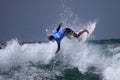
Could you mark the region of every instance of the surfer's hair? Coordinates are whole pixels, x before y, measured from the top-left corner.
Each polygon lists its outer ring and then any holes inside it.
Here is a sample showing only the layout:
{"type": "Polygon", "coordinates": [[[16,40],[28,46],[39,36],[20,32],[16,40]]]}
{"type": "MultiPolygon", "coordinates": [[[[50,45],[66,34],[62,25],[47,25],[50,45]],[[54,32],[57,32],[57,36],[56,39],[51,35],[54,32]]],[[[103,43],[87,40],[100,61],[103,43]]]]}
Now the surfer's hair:
{"type": "Polygon", "coordinates": [[[54,40],[54,36],[51,35],[47,38],[50,40],[54,40]]]}

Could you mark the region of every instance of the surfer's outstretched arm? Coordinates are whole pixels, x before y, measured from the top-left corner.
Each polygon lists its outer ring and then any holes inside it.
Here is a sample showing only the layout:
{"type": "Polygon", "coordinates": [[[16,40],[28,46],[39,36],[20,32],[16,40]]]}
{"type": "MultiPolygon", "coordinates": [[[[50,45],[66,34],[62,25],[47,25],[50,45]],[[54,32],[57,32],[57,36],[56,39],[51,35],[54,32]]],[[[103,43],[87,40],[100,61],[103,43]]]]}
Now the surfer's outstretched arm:
{"type": "Polygon", "coordinates": [[[89,31],[86,29],[84,29],[84,30],[78,33],[77,36],[79,37],[83,32],[87,32],[89,35],[89,31]]]}
{"type": "Polygon", "coordinates": [[[56,55],[58,53],[60,49],[60,45],[59,44],[56,52],[56,55]]]}
{"type": "Polygon", "coordinates": [[[60,30],[62,23],[60,23],[56,30],[58,32],[60,30]]]}

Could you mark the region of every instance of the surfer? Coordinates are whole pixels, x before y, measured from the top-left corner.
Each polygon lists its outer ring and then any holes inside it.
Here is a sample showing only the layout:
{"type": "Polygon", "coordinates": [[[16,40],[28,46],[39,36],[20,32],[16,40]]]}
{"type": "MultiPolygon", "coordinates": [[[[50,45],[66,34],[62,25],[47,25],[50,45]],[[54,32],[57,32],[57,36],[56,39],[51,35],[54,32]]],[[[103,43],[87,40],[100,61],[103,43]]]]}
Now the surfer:
{"type": "Polygon", "coordinates": [[[60,45],[61,41],[65,36],[70,39],[72,38],[69,36],[73,36],[75,38],[79,38],[79,37],[83,32],[87,32],[89,35],[89,31],[86,29],[83,30],[78,33],[78,34],[74,32],[71,28],[63,28],[61,31],[60,29],[62,25],[62,23],[60,23],[56,30],[53,34],[54,35],[50,35],[48,38],[49,40],[53,42],[56,41],[58,46],[56,52],[57,53],[60,49],[60,45]]]}

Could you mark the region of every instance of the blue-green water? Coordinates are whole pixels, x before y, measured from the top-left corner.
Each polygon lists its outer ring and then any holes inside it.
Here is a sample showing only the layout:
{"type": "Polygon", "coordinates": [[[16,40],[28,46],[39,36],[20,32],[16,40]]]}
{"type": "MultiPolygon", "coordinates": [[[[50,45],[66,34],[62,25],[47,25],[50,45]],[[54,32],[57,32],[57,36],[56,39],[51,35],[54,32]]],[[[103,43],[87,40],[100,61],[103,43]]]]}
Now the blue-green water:
{"type": "Polygon", "coordinates": [[[1,47],[0,52],[0,80],[119,80],[120,78],[120,40],[95,40],[89,41],[85,43],[79,43],[75,41],[70,41],[66,39],[62,42],[61,48],[62,47],[60,52],[57,54],[55,54],[56,46],[56,44],[54,43],[49,42],[47,43],[22,43],[22,44],[16,40],[12,40],[6,43],[1,43],[0,46],[1,47]]]}

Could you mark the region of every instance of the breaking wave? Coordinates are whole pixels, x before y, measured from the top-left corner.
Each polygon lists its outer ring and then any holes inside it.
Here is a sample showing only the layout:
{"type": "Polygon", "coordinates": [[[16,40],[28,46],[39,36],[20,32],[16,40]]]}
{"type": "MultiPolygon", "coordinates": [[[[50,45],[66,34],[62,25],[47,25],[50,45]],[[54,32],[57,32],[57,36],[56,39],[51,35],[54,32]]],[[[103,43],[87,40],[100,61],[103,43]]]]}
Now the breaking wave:
{"type": "MultiPolygon", "coordinates": [[[[64,76],[66,75],[62,73],[65,71],[71,69],[74,71],[74,68],[77,68],[81,75],[85,75],[87,72],[91,72],[95,75],[98,74],[100,79],[103,80],[119,80],[120,70],[120,40],[110,40],[102,41],[104,40],[98,41],[89,41],[85,43],[79,43],[75,40],[69,40],[66,38],[62,41],[61,50],[58,54],[55,54],[56,48],[56,44],[54,43],[49,42],[47,43],[28,43],[20,44],[17,39],[14,39],[8,42],[7,42],[6,46],[1,49],[0,50],[0,72],[1,70],[0,77],[2,79],[19,79],[24,80],[29,79],[34,80],[35,78],[38,79],[45,79],[47,80],[55,78],[57,80],[55,76],[64,76]]],[[[75,74],[78,72],[76,71],[73,73],[75,74]]]]}

